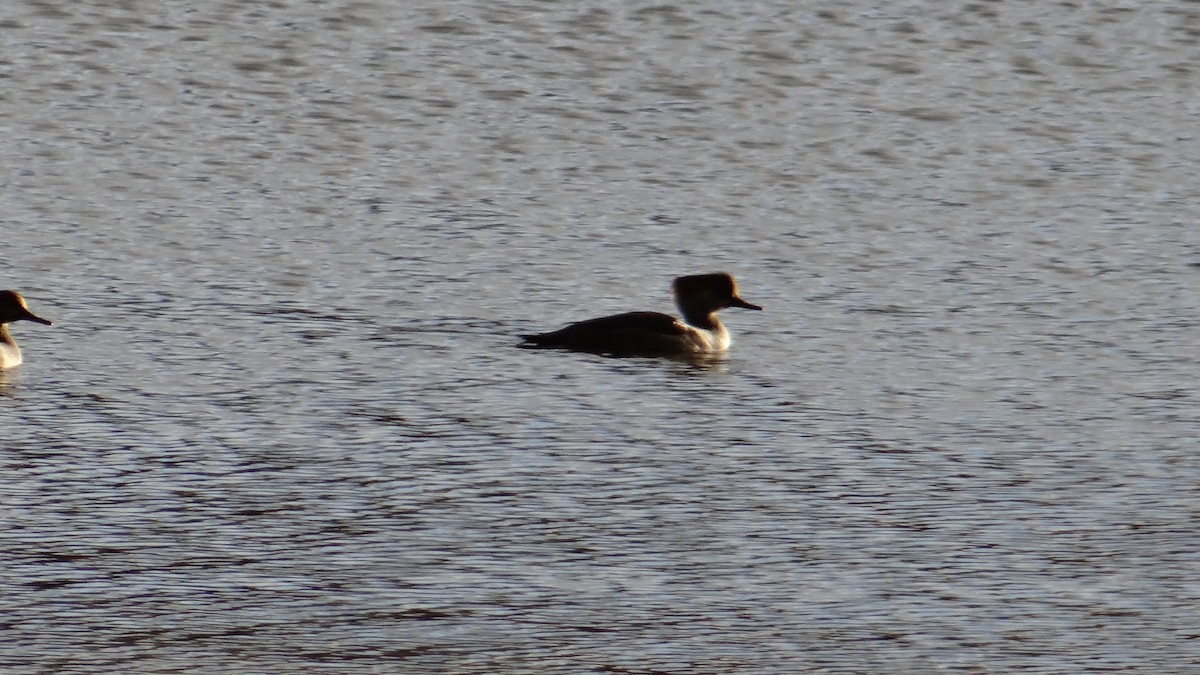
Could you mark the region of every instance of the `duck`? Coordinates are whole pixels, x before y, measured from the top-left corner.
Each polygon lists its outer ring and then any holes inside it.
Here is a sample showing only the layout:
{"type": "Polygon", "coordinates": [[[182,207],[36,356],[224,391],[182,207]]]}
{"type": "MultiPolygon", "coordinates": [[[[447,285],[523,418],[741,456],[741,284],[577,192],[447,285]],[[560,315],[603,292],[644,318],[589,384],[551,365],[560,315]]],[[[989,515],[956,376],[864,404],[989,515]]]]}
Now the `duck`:
{"type": "Polygon", "coordinates": [[[659,312],[637,311],[581,321],[551,332],[521,335],[523,348],[552,348],[613,355],[662,355],[691,356],[719,354],[726,351],[731,343],[729,332],[716,317],[717,310],[733,307],[762,311],[761,306],[745,301],[739,296],[736,282],[730,273],[718,272],[677,277],[672,284],[675,301],[683,319],[659,312]]]}
{"type": "Polygon", "coordinates": [[[8,331],[8,323],[20,320],[27,320],[46,325],[52,325],[51,321],[44,319],[33,314],[28,308],[25,299],[16,291],[3,289],[0,293],[0,369],[5,369],[20,365],[22,361],[22,354],[17,344],[8,331]]]}

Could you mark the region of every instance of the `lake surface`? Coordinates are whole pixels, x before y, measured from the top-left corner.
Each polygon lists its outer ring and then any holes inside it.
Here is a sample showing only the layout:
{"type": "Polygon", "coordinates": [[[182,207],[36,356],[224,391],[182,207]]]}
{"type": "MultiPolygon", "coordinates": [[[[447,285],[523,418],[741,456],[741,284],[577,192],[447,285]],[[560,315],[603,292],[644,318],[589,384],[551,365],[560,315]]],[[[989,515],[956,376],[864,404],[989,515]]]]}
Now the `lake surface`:
{"type": "Polygon", "coordinates": [[[901,2],[897,3],[689,2],[44,2],[5,8],[0,173],[3,280],[56,325],[13,324],[26,364],[1,374],[0,669],[7,673],[1200,673],[1200,358],[1200,96],[1200,4],[901,2]],[[629,309],[670,311],[673,276],[729,270],[761,312],[725,312],[736,342],[726,358],[700,363],[518,350],[516,335],[629,309]]]}

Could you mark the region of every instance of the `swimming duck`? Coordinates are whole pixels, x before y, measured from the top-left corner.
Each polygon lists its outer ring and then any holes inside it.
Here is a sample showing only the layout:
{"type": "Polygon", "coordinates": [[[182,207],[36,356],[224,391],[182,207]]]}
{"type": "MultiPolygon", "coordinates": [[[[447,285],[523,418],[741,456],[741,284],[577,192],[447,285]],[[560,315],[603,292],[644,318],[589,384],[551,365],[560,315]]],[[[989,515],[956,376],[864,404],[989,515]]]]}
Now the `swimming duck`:
{"type": "Polygon", "coordinates": [[[548,333],[521,336],[525,342],[521,346],[536,348],[558,348],[590,352],[623,355],[693,355],[721,353],[729,347],[731,340],[727,330],[716,317],[716,311],[729,307],[758,310],[762,308],[739,298],[734,278],[726,272],[677,277],[673,283],[675,302],[682,315],[682,321],[666,314],[646,311],[632,312],[582,321],[548,333]]]}
{"type": "Polygon", "coordinates": [[[0,294],[0,370],[22,364],[22,357],[20,349],[8,331],[7,323],[24,319],[51,326],[51,321],[39,317],[30,312],[23,297],[17,291],[3,290],[0,294]]]}

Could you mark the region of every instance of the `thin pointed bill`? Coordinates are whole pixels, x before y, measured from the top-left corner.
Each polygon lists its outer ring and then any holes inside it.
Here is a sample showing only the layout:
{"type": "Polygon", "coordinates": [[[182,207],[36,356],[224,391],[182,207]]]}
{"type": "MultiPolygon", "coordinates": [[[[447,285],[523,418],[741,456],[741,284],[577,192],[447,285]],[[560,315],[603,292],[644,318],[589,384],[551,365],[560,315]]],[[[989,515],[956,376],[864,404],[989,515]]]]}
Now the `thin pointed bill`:
{"type": "Polygon", "coordinates": [[[738,297],[735,297],[730,300],[729,306],[755,310],[762,310],[762,307],[745,301],[738,297]]]}
{"type": "Polygon", "coordinates": [[[31,312],[26,309],[23,318],[31,321],[45,325],[52,325],[52,321],[36,316],[31,312]]]}

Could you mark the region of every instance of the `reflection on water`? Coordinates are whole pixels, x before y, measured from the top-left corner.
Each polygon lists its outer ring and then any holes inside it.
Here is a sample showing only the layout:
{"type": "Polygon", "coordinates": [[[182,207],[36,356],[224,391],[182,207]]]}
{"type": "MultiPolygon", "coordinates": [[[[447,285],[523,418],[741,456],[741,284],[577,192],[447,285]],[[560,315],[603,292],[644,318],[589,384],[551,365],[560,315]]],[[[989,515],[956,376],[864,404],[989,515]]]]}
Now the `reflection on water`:
{"type": "Polygon", "coordinates": [[[19,390],[14,390],[14,386],[19,380],[19,369],[4,369],[0,370],[0,396],[7,396],[19,390]]]}
{"type": "Polygon", "coordinates": [[[6,284],[36,296],[56,329],[22,335],[26,364],[0,374],[4,519],[0,540],[5,672],[665,672],[1192,671],[1200,668],[1194,637],[1197,398],[1195,184],[1191,9],[1007,5],[806,8],[766,2],[639,7],[389,3],[15,8],[10,18],[4,163],[6,284]],[[726,356],[698,361],[518,350],[518,336],[576,314],[667,308],[672,277],[727,268],[768,312],[726,318],[736,343],[726,356]]]}
{"type": "Polygon", "coordinates": [[[519,344],[515,347],[533,353],[541,353],[550,358],[557,354],[559,358],[572,358],[576,359],[589,357],[610,363],[614,372],[636,372],[647,367],[654,368],[670,368],[671,372],[678,376],[687,376],[703,371],[726,370],[725,365],[728,355],[724,353],[696,353],[657,355],[588,353],[575,352],[567,349],[530,346],[519,344]]]}

